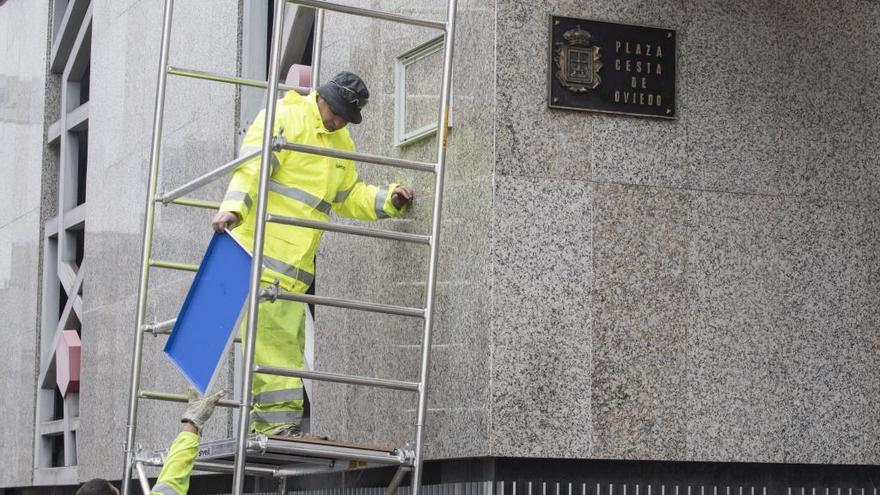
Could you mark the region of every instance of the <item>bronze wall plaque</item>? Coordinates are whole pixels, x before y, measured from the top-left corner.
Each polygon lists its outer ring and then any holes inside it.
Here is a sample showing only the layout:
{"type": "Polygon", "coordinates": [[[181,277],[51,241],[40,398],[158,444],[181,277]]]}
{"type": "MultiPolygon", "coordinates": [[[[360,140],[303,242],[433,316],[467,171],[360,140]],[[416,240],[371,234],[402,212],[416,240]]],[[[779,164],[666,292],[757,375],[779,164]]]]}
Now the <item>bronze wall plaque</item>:
{"type": "Polygon", "coordinates": [[[676,59],[676,31],[667,29],[628,25],[565,17],[550,16],[550,34],[549,107],[672,119],[676,118],[675,101],[676,59]]]}

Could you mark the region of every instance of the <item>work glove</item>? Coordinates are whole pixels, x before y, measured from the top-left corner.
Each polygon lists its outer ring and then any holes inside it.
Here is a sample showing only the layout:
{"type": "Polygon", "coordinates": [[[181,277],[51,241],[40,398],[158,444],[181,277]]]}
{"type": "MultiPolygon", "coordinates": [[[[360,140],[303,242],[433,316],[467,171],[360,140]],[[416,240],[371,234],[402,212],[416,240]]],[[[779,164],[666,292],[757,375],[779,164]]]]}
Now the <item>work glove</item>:
{"type": "Polygon", "coordinates": [[[238,214],[234,212],[224,211],[218,211],[212,219],[212,227],[215,232],[220,233],[227,229],[231,229],[235,227],[241,222],[238,214]]]}
{"type": "Polygon", "coordinates": [[[226,393],[224,389],[206,397],[200,397],[194,389],[190,387],[187,392],[188,400],[188,406],[181,418],[181,422],[190,422],[200,431],[212,414],[217,404],[226,393]]]}
{"type": "Polygon", "coordinates": [[[391,198],[392,205],[399,210],[401,207],[410,205],[414,200],[414,195],[413,188],[409,186],[398,186],[393,190],[391,198]]]}

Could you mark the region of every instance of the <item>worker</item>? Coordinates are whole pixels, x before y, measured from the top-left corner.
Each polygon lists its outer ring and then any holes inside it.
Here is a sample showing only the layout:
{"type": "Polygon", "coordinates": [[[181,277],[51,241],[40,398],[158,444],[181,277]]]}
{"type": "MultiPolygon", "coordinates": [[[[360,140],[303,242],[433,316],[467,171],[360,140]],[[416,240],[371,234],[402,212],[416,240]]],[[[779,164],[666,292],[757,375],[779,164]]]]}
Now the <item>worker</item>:
{"type": "MultiPolygon", "coordinates": [[[[353,161],[285,150],[272,152],[271,175],[267,197],[267,212],[274,215],[327,222],[331,211],[343,216],[363,220],[374,220],[403,215],[413,200],[413,189],[394,183],[381,186],[369,185],[359,180],[353,161]]],[[[361,112],[369,98],[369,91],[359,76],[350,72],[342,72],[306,96],[290,91],[278,102],[272,135],[282,135],[289,142],[351,152],[355,147],[346,125],[362,122],[361,112]]],[[[266,223],[261,289],[277,281],[283,291],[305,294],[314,280],[314,258],[324,231],[275,223],[266,223]]],[[[304,368],[305,312],[303,303],[280,300],[260,304],[254,357],[257,364],[292,369],[304,368]]],[[[303,428],[304,393],[302,379],[255,373],[253,380],[253,407],[250,426],[252,431],[273,435],[298,436],[303,428]]],[[[224,199],[212,221],[212,228],[219,233],[228,229],[245,248],[253,247],[256,224],[256,204],[261,159],[255,158],[239,166],[234,172],[224,199]]],[[[261,149],[266,115],[262,110],[244,136],[240,151],[242,155],[261,149]]],[[[247,324],[243,320],[241,329],[243,341],[247,324]]]]}
{"type": "MultiPolygon", "coordinates": [[[[225,393],[225,389],[203,398],[190,388],[188,392],[188,406],[181,418],[181,430],[171,445],[156,483],[150,491],[151,495],[185,495],[189,488],[190,475],[198,452],[199,444],[199,436],[205,424],[211,416],[216,406],[225,393]]],[[[84,483],[75,495],[119,495],[119,490],[106,479],[97,478],[84,483]]]]}

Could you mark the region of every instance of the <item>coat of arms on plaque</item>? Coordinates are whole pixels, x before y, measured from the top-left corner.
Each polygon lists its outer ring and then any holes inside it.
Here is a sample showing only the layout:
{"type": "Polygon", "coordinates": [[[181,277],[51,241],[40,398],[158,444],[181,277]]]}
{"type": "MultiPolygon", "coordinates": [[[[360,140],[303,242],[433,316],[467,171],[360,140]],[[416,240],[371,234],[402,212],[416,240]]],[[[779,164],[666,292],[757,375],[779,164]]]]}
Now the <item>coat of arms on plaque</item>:
{"type": "Polygon", "coordinates": [[[559,69],[556,75],[562,85],[573,92],[584,93],[599,86],[601,79],[598,72],[602,67],[599,51],[599,47],[594,45],[592,34],[578,26],[574,29],[568,30],[563,35],[564,41],[556,42],[556,55],[554,59],[559,69]]]}

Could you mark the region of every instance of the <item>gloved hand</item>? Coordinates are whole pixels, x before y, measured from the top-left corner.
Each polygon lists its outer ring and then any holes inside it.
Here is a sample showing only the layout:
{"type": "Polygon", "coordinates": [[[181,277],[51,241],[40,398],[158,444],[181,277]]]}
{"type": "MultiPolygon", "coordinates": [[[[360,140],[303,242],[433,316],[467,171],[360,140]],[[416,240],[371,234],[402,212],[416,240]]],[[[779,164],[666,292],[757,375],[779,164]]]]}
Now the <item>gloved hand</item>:
{"type": "Polygon", "coordinates": [[[391,201],[394,207],[398,209],[406,205],[410,205],[414,200],[414,195],[413,188],[409,186],[398,186],[392,191],[391,201]]]}
{"type": "Polygon", "coordinates": [[[200,397],[196,391],[190,387],[187,392],[188,400],[189,398],[188,406],[181,418],[181,422],[190,422],[200,431],[212,414],[216,406],[222,397],[226,394],[226,390],[221,390],[213,394],[206,397],[200,397]]]}
{"type": "Polygon", "coordinates": [[[237,213],[226,211],[218,211],[212,219],[212,227],[214,231],[219,233],[228,228],[230,229],[235,227],[240,223],[240,219],[237,213]]]}

